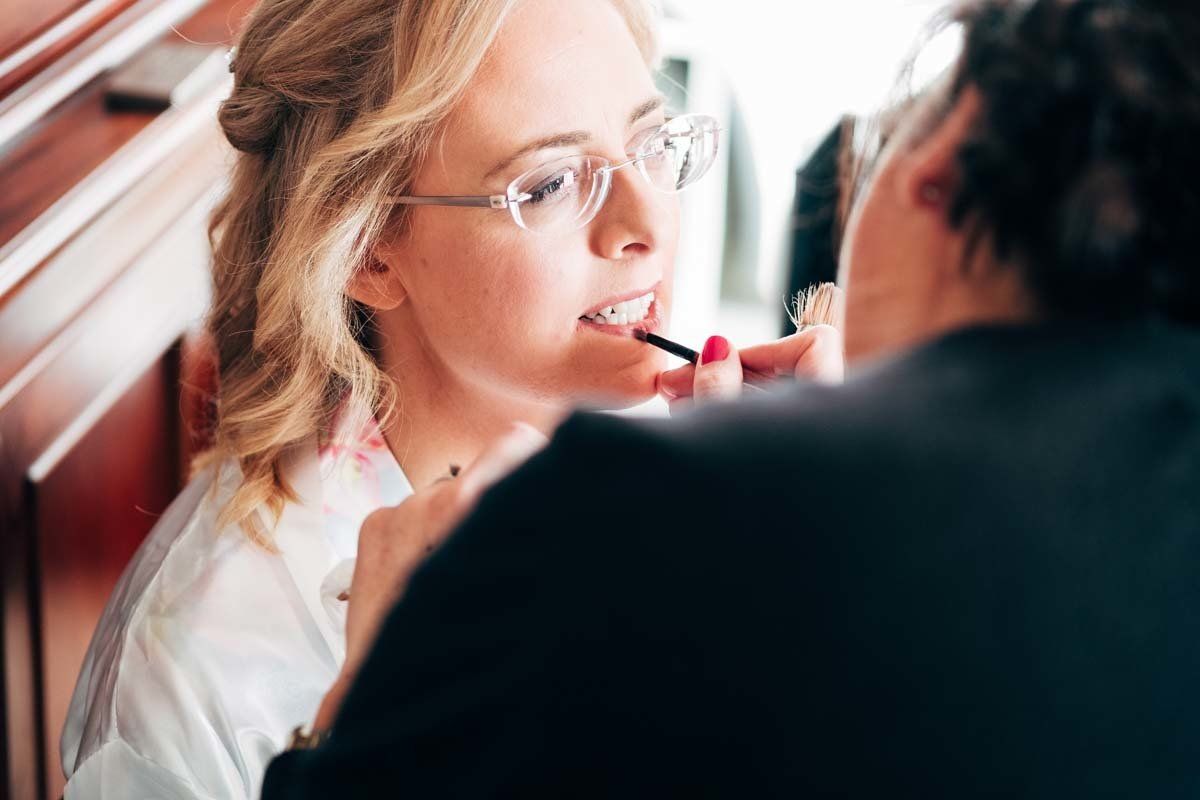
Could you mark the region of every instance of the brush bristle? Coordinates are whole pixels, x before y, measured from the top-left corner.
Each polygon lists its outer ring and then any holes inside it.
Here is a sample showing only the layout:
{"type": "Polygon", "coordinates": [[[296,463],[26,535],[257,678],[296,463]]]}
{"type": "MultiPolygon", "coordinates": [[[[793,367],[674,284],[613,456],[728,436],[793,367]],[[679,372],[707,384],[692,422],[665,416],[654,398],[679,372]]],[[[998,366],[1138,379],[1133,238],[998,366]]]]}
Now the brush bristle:
{"type": "Polygon", "coordinates": [[[644,329],[640,328],[635,328],[632,332],[632,336],[636,339],[643,342],[647,342],[647,333],[644,329]]]}
{"type": "Polygon", "coordinates": [[[824,283],[807,288],[796,297],[794,310],[791,315],[794,322],[799,330],[816,325],[832,325],[840,328],[842,299],[841,290],[832,283],[824,283]]]}

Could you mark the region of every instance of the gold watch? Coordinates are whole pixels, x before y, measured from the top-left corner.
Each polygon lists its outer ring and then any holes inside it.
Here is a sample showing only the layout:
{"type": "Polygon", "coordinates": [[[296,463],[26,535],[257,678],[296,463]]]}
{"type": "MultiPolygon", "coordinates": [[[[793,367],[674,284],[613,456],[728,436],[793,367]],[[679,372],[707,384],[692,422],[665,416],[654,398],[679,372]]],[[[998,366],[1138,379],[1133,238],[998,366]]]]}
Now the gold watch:
{"type": "Polygon", "coordinates": [[[297,726],[292,732],[287,750],[310,750],[318,747],[328,740],[331,734],[331,730],[310,731],[306,731],[304,726],[297,726]]]}

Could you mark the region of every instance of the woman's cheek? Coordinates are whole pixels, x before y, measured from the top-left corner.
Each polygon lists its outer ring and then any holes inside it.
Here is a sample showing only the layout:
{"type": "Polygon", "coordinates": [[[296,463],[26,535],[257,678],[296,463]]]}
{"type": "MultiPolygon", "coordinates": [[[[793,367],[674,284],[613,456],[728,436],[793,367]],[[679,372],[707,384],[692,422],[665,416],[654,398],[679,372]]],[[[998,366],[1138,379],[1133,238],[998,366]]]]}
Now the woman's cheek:
{"type": "Polygon", "coordinates": [[[561,335],[556,329],[564,327],[562,321],[567,314],[567,300],[558,295],[552,275],[540,272],[526,261],[506,267],[493,261],[494,270],[486,286],[479,287],[476,303],[480,309],[480,318],[487,322],[474,334],[484,340],[478,343],[481,351],[489,353],[493,360],[505,362],[536,358],[538,353],[561,335]]]}
{"type": "Polygon", "coordinates": [[[568,269],[565,261],[546,259],[544,253],[529,253],[512,272],[509,285],[514,295],[513,304],[522,310],[520,316],[533,335],[559,339],[574,329],[570,323],[586,310],[579,278],[581,270],[568,269]]]}

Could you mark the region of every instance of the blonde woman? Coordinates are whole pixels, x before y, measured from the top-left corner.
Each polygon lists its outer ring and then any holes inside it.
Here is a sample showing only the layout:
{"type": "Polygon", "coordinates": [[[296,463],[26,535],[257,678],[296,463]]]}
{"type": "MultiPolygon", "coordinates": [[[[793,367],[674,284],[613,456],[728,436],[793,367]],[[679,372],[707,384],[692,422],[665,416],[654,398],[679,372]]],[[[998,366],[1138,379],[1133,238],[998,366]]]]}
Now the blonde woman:
{"type": "MultiPolygon", "coordinates": [[[[546,431],[574,401],[603,399],[615,408],[652,397],[662,358],[627,335],[634,324],[663,327],[668,319],[678,223],[676,191],[702,176],[716,153],[716,125],[707,117],[669,118],[653,82],[654,20],[643,0],[263,0],[250,19],[231,62],[236,85],[219,118],[238,155],[230,191],[213,218],[215,297],[210,323],[220,363],[219,419],[214,448],[141,549],[110,601],[82,670],[61,742],[68,797],[232,798],[257,796],[266,764],[314,714],[345,659],[345,610],[361,521],[373,510],[394,503],[473,461],[486,443],[519,420],[546,431]]],[[[622,468],[622,453],[597,452],[601,468],[622,468]]],[[[605,524],[620,525],[620,509],[608,509],[605,524]]]]}

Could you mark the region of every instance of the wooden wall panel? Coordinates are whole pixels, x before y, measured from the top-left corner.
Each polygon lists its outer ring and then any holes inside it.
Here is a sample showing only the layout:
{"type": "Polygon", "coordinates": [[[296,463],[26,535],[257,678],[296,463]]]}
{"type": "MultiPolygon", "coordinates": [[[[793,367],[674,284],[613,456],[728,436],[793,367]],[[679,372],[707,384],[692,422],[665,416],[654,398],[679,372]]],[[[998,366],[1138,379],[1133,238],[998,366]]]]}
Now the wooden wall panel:
{"type": "Polygon", "coordinates": [[[53,120],[46,122],[40,136],[30,137],[15,144],[7,158],[0,162],[0,185],[7,187],[0,195],[0,242],[8,242],[48,210],[62,196],[60,187],[72,185],[107,161],[117,149],[126,144],[155,119],[152,113],[127,111],[119,113],[110,113],[90,96],[80,96],[67,101],[53,120]]]}
{"type": "MultiPolygon", "coordinates": [[[[0,147],[0,434],[0,800],[55,798],[63,788],[57,745],[72,690],[95,624],[128,559],[185,481],[190,456],[204,445],[213,407],[215,364],[199,325],[208,303],[210,255],[206,235],[208,213],[223,184],[230,154],[214,121],[222,86],[184,106],[159,113],[111,112],[104,108],[101,81],[92,81],[52,108],[47,104],[31,128],[10,128],[0,147]]],[[[95,42],[128,19],[139,20],[138,35],[227,43],[252,1],[210,0],[172,34],[181,9],[197,8],[203,0],[89,0],[78,7],[109,14],[95,42]],[[162,30],[146,32],[152,18],[162,30]]],[[[16,108],[37,84],[79,54],[74,51],[5,99],[4,36],[14,37],[16,13],[0,21],[0,110],[16,108]]],[[[10,0],[49,16],[74,13],[69,0],[10,0]]]]}
{"type": "MultiPolygon", "coordinates": [[[[10,713],[8,732],[21,757],[13,757],[14,774],[27,771],[27,734],[36,736],[37,789],[26,797],[53,797],[62,784],[57,745],[70,695],[91,632],[125,562],[182,483],[182,434],[180,340],[197,325],[207,304],[208,255],[203,226],[209,200],[203,198],[42,350],[50,355],[0,410],[0,429],[9,481],[19,478],[23,485],[19,525],[35,581],[25,581],[35,622],[31,632],[34,702],[22,718],[10,713]]],[[[29,686],[10,687],[9,698],[30,692],[29,686]]]]}
{"type": "Polygon", "coordinates": [[[0,20],[0,99],[7,95],[76,46],[132,4],[134,0],[6,0],[0,20]]]}
{"type": "Polygon", "coordinates": [[[176,353],[173,349],[136,380],[49,473],[31,483],[27,495],[38,559],[44,731],[46,797],[58,797],[65,785],[58,761],[59,737],[77,676],[97,619],[127,563],[152,525],[174,496],[182,479],[178,472],[175,402],[176,353]]]}
{"type": "Polygon", "coordinates": [[[25,42],[85,4],[85,0],[8,0],[4,6],[5,13],[0,16],[0,58],[9,55],[25,42]]]}
{"type": "MultiPolygon", "coordinates": [[[[21,582],[34,601],[23,604],[34,620],[32,628],[19,628],[28,637],[34,678],[11,692],[25,716],[10,718],[17,785],[30,787],[29,765],[37,765],[39,787],[21,797],[55,797],[62,786],[57,744],[72,689],[93,628],[125,562],[182,484],[185,453],[179,382],[181,347],[176,344],[194,322],[204,297],[197,289],[195,259],[184,259],[177,270],[161,264],[159,281],[148,281],[144,270],[135,271],[97,305],[102,311],[67,333],[72,340],[57,359],[4,409],[0,427],[11,456],[21,451],[35,457],[24,471],[19,527],[35,580],[21,582]],[[41,751],[31,753],[30,737],[40,738],[41,751]],[[177,292],[166,285],[178,279],[177,292]],[[128,324],[140,314],[144,322],[128,324]]],[[[28,458],[7,458],[9,467],[28,458]]]]}
{"type": "Polygon", "coordinates": [[[0,575],[3,601],[3,634],[0,639],[4,685],[0,698],[0,708],[5,726],[0,749],[0,778],[0,798],[15,800],[40,796],[38,703],[39,681],[36,654],[37,636],[36,604],[34,593],[32,531],[21,514],[24,507],[23,484],[10,478],[20,472],[15,460],[4,448],[5,442],[0,437],[0,465],[4,479],[0,484],[0,575]]]}
{"type": "MultiPolygon", "coordinates": [[[[80,311],[87,308],[143,253],[150,251],[167,262],[175,261],[174,242],[164,242],[161,235],[185,219],[193,229],[204,229],[207,210],[195,208],[199,196],[212,191],[225,166],[227,155],[218,138],[215,125],[206,125],[200,137],[172,152],[172,162],[159,166],[137,186],[126,191],[121,200],[101,213],[90,225],[28,276],[9,297],[0,299],[0,391],[0,406],[52,352],[52,342],[80,311]]],[[[198,230],[183,246],[190,250],[203,245],[203,230],[198,230]]]]}

